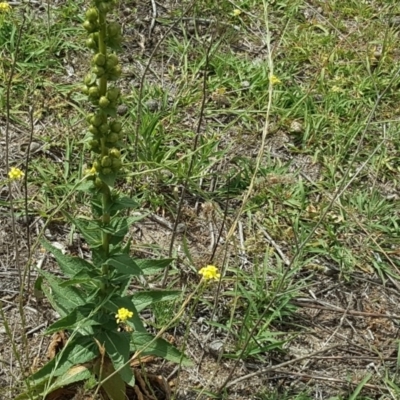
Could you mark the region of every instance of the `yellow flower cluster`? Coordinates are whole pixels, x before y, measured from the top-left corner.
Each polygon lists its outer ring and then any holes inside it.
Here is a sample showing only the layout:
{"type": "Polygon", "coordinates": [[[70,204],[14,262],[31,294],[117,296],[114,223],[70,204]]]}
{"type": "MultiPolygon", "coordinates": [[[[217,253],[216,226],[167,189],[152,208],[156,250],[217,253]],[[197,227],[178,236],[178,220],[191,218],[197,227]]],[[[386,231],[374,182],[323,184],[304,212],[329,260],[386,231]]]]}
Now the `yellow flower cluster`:
{"type": "Polygon", "coordinates": [[[281,82],[281,81],[277,76],[273,75],[271,75],[269,79],[271,84],[273,85],[280,84],[281,82]]]}
{"type": "Polygon", "coordinates": [[[11,6],[6,2],[0,2],[0,13],[6,13],[10,11],[11,11],[11,6]]]}
{"type": "MultiPolygon", "coordinates": [[[[24,172],[18,168],[14,167],[12,167],[9,172],[8,175],[11,181],[19,180],[23,178],[24,174],[24,172]]],[[[2,4],[1,2],[0,5],[2,4]]],[[[1,12],[1,8],[0,10],[1,12]]]]}
{"type": "Polygon", "coordinates": [[[207,265],[207,266],[202,268],[199,270],[199,274],[202,275],[203,279],[207,281],[210,280],[219,280],[221,276],[219,272],[218,273],[218,268],[212,265],[207,265]]]}
{"type": "Polygon", "coordinates": [[[120,308],[115,316],[116,320],[118,324],[121,323],[125,322],[125,321],[133,316],[133,312],[125,308],[120,308]]]}

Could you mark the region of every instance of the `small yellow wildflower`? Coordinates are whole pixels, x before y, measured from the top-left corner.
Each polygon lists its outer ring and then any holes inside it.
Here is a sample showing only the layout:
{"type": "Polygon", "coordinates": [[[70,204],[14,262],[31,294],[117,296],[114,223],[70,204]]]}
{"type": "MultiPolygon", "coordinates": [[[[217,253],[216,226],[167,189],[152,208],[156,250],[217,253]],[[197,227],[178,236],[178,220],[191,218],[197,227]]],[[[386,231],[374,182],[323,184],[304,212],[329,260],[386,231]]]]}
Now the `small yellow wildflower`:
{"type": "Polygon", "coordinates": [[[218,273],[218,268],[212,265],[206,265],[208,266],[204,267],[199,270],[199,274],[202,275],[203,279],[207,281],[212,279],[217,280],[219,280],[221,276],[219,272],[218,273]]]}
{"type": "Polygon", "coordinates": [[[239,9],[234,9],[232,14],[234,14],[232,15],[236,17],[240,15],[241,15],[242,11],[239,9]]]}
{"type": "Polygon", "coordinates": [[[273,85],[280,84],[281,82],[281,81],[277,76],[273,75],[272,74],[269,78],[271,84],[273,85]]]}
{"type": "Polygon", "coordinates": [[[333,92],[342,92],[343,90],[339,87],[335,85],[331,88],[332,93],[333,92]]]}
{"type": "Polygon", "coordinates": [[[13,181],[22,179],[24,175],[24,172],[18,168],[12,166],[8,174],[9,178],[13,181]]]}
{"type": "Polygon", "coordinates": [[[95,175],[97,171],[96,170],[94,166],[90,169],[86,169],[85,171],[85,175],[95,175]]]}
{"type": "Polygon", "coordinates": [[[11,11],[11,6],[6,2],[0,2],[0,13],[6,13],[10,11],[11,11]]]}
{"type": "Polygon", "coordinates": [[[115,316],[116,320],[118,324],[124,322],[133,316],[133,312],[125,308],[120,308],[115,316]]]}

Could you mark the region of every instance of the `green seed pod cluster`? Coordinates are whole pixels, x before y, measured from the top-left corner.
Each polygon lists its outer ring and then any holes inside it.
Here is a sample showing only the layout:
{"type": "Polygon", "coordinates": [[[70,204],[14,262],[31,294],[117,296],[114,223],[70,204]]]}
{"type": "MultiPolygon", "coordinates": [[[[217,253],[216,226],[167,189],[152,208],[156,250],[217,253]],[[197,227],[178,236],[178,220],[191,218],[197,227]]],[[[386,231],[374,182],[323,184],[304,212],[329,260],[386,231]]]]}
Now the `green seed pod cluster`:
{"type": "Polygon", "coordinates": [[[119,48],[122,41],[122,32],[120,24],[114,21],[108,23],[107,15],[115,6],[118,0],[92,0],[92,6],[86,11],[83,26],[87,33],[86,43],[93,53],[90,63],[91,67],[90,71],[85,77],[82,91],[93,105],[93,112],[87,116],[86,120],[88,125],[89,139],[88,144],[90,149],[93,153],[94,157],[91,176],[96,187],[100,189],[104,187],[101,176],[115,174],[122,166],[120,146],[123,138],[122,124],[116,117],[121,94],[120,89],[113,85],[109,86],[110,82],[118,80],[121,76],[122,70],[118,57],[112,50],[119,48]]]}

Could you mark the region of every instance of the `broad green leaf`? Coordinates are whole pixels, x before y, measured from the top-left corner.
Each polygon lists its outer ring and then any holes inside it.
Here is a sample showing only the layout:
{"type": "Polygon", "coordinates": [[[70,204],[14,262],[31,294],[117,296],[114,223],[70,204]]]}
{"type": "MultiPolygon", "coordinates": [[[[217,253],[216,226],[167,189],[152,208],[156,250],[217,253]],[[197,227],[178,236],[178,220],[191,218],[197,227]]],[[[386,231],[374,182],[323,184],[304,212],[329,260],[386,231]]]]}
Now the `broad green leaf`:
{"type": "Polygon", "coordinates": [[[131,334],[130,351],[135,352],[144,349],[140,354],[142,356],[149,355],[153,355],[186,366],[194,365],[188,358],[175,347],[165,340],[161,338],[153,339],[155,338],[151,334],[139,332],[134,332],[131,334]]]}
{"type": "Polygon", "coordinates": [[[71,368],[64,374],[56,379],[55,381],[46,392],[50,393],[58,389],[70,384],[81,381],[86,380],[90,378],[92,374],[91,370],[85,365],[76,365],[71,368]]]}
{"type": "Polygon", "coordinates": [[[70,313],[75,308],[86,303],[85,299],[81,295],[79,291],[73,287],[63,287],[60,285],[64,282],[50,273],[46,271],[42,270],[38,270],[39,274],[43,276],[52,290],[50,291],[42,284],[42,289],[46,296],[49,300],[52,305],[59,313],[63,317],[70,313]]]}
{"type": "Polygon", "coordinates": [[[78,273],[82,270],[89,270],[93,269],[93,265],[89,262],[83,259],[78,257],[74,257],[67,255],[63,254],[60,250],[56,248],[44,239],[41,243],[44,248],[54,256],[60,268],[66,276],[71,277],[78,273]]]}
{"type": "Polygon", "coordinates": [[[93,181],[87,180],[87,179],[83,181],[74,189],[77,191],[90,192],[93,187],[93,181]]]}
{"type": "Polygon", "coordinates": [[[168,266],[169,266],[173,259],[163,259],[159,260],[147,259],[136,259],[135,262],[139,267],[142,271],[144,275],[151,275],[156,273],[164,269],[168,266]]]}
{"type": "MultiPolygon", "coordinates": [[[[118,199],[114,201],[112,205],[109,208],[108,212],[111,214],[121,210],[133,208],[137,208],[138,207],[138,203],[134,200],[130,198],[125,196],[118,199]]],[[[144,214],[143,219],[145,216],[144,214]]]]}
{"type": "Polygon", "coordinates": [[[149,291],[143,291],[134,293],[131,298],[138,312],[139,312],[151,305],[151,304],[164,301],[171,301],[175,300],[180,297],[182,293],[179,291],[170,291],[154,290],[149,291]]]}
{"type": "Polygon", "coordinates": [[[85,363],[95,359],[99,355],[99,351],[98,347],[92,338],[86,337],[74,337],[68,341],[65,348],[61,352],[57,354],[55,358],[49,362],[41,369],[29,378],[31,385],[35,386],[47,380],[51,377],[63,376],[69,369],[76,365],[85,363]]]}
{"type": "Polygon", "coordinates": [[[99,228],[99,223],[85,219],[68,217],[74,225],[75,224],[81,234],[92,249],[98,247],[102,246],[102,241],[101,232],[99,228]]]}
{"type": "Polygon", "coordinates": [[[142,271],[138,266],[133,258],[126,254],[121,254],[117,255],[114,255],[106,261],[106,264],[114,267],[119,273],[129,275],[142,275],[142,271]]]}
{"type": "Polygon", "coordinates": [[[93,317],[92,318],[88,318],[95,308],[95,304],[83,304],[85,305],[76,308],[69,314],[63,318],[60,319],[54,323],[46,330],[45,334],[50,334],[58,331],[67,330],[72,330],[76,328],[81,328],[95,325],[99,325],[101,322],[97,319],[93,317]]]}
{"type": "Polygon", "coordinates": [[[99,173],[99,178],[107,185],[111,188],[115,187],[114,186],[117,175],[116,171],[106,175],[101,173],[99,173]]]}
{"type": "Polygon", "coordinates": [[[119,373],[114,374],[115,369],[111,360],[107,356],[103,359],[98,359],[95,364],[95,372],[97,376],[99,381],[103,382],[101,385],[106,392],[109,398],[113,400],[126,400],[126,387],[125,383],[119,373]],[[109,375],[111,377],[108,379],[109,375]]]}
{"type": "Polygon", "coordinates": [[[105,347],[107,355],[109,356],[112,362],[114,367],[118,372],[124,381],[130,386],[134,386],[135,382],[134,375],[129,363],[130,353],[129,334],[126,332],[107,331],[100,331],[96,336],[97,340],[105,347]]]}

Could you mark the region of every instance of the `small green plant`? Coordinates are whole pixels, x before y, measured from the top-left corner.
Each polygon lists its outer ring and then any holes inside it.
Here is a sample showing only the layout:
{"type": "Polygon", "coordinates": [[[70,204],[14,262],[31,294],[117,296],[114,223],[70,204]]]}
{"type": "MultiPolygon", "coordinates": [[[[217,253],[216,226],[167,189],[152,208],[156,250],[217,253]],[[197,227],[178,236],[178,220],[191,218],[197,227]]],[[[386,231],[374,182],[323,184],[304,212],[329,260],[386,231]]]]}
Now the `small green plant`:
{"type": "MultiPolygon", "coordinates": [[[[121,76],[121,67],[116,52],[121,43],[121,28],[117,22],[108,20],[116,2],[112,0],[94,0],[91,7],[86,11],[86,19],[83,25],[88,34],[87,45],[93,52],[90,71],[85,78],[83,91],[92,105],[92,112],[87,116],[88,128],[86,140],[93,155],[93,165],[78,186],[78,190],[90,193],[93,218],[68,218],[76,226],[91,249],[91,260],[66,255],[46,241],[42,242],[43,247],[53,254],[66,278],[62,279],[49,272],[41,270],[35,289],[43,292],[61,317],[46,330],[47,335],[64,330],[70,335],[65,345],[52,360],[27,380],[28,391],[17,398],[45,398],[50,393],[64,386],[79,381],[96,382],[97,387],[105,391],[111,400],[122,400],[126,398],[126,385],[133,386],[136,382],[129,361],[139,355],[156,355],[180,363],[189,362],[178,350],[161,338],[148,334],[140,318],[140,311],[160,301],[174,301],[181,293],[177,291],[144,291],[129,294],[128,289],[133,278],[166,267],[171,260],[157,260],[153,261],[133,259],[130,255],[130,242],[124,240],[129,228],[139,218],[126,216],[126,211],[136,206],[135,201],[119,193],[114,186],[123,165],[121,157],[124,149],[122,124],[117,117],[116,109],[120,99],[120,91],[114,82],[121,76]]],[[[14,168],[10,172],[10,179],[20,179],[22,172],[14,168]]]]}

